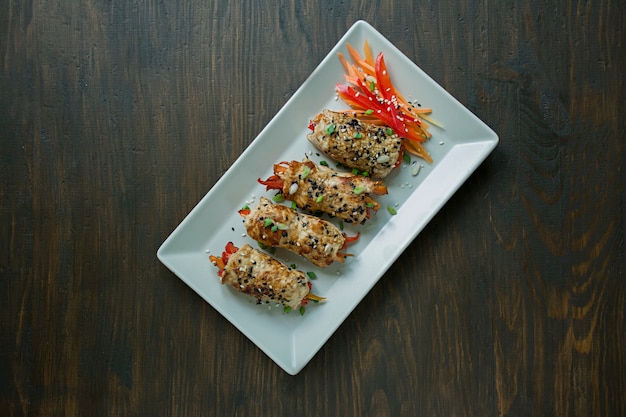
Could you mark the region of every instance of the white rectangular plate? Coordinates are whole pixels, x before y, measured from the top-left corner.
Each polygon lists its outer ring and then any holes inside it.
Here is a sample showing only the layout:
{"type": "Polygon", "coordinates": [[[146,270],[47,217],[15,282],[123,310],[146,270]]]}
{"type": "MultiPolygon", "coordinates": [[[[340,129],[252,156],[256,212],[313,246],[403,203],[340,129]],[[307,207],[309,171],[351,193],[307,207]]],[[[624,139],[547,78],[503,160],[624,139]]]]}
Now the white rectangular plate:
{"type": "Polygon", "coordinates": [[[164,242],[157,252],[159,260],[202,297],[289,374],[295,375],[307,364],[356,306],[442,206],[497,145],[498,136],[412,62],[371,26],[363,21],[357,21],[349,30],[304,83],[223,176],[164,242]],[[256,244],[248,238],[237,210],[253,199],[256,205],[260,196],[273,196],[255,180],[271,176],[273,164],[280,161],[301,160],[308,154],[314,160],[321,160],[314,148],[306,139],[308,122],[324,108],[347,109],[346,105],[335,97],[335,83],[344,82],[344,70],[337,56],[338,51],[347,56],[346,42],[360,50],[367,39],[374,53],[383,52],[393,82],[408,100],[419,99],[421,104],[433,109],[431,116],[443,125],[444,129],[432,127],[433,138],[425,145],[435,162],[431,165],[419,160],[423,167],[417,176],[412,176],[410,166],[405,163],[384,180],[390,192],[384,197],[375,197],[382,207],[365,225],[346,228],[348,235],[361,231],[360,240],[348,248],[355,255],[344,264],[335,264],[325,269],[317,268],[298,256],[277,250],[275,256],[287,264],[296,263],[300,270],[315,272],[318,278],[313,281],[314,292],[328,298],[326,303],[308,305],[304,316],[296,312],[284,313],[282,307],[259,305],[247,296],[219,283],[216,268],[210,263],[207,251],[218,256],[229,240],[240,246],[245,243],[256,244]],[[393,216],[386,210],[387,205],[394,207],[398,214],[393,216]]]}

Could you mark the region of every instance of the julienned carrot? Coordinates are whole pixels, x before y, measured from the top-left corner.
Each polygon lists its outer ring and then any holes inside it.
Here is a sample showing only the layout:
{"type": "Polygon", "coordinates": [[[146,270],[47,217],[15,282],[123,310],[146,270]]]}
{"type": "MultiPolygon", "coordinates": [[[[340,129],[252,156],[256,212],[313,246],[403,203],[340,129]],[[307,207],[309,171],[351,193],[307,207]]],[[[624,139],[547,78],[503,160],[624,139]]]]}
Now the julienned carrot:
{"type": "Polygon", "coordinates": [[[373,66],[374,64],[374,60],[373,55],[371,49],[367,40],[364,43],[364,47],[365,61],[369,64],[373,66]]]}
{"type": "Polygon", "coordinates": [[[424,147],[418,142],[410,141],[404,141],[403,144],[405,150],[417,156],[422,158],[431,164],[433,162],[432,158],[429,153],[425,151],[424,147]]]}
{"type": "Polygon", "coordinates": [[[374,69],[373,65],[363,60],[363,59],[357,51],[349,44],[346,44],[347,48],[352,58],[358,65],[363,71],[370,75],[374,75],[374,69]]]}
{"type": "Polygon", "coordinates": [[[432,162],[432,159],[421,144],[432,136],[427,125],[424,120],[441,127],[441,125],[428,116],[433,110],[429,108],[416,107],[406,100],[393,84],[388,73],[382,52],[374,59],[369,43],[365,40],[364,47],[364,58],[349,43],[346,46],[354,64],[349,63],[343,55],[339,53],[339,58],[346,71],[345,78],[349,85],[337,84],[337,93],[353,110],[356,118],[370,122],[377,119],[379,124],[385,124],[390,127],[402,138],[407,151],[432,162]]]}

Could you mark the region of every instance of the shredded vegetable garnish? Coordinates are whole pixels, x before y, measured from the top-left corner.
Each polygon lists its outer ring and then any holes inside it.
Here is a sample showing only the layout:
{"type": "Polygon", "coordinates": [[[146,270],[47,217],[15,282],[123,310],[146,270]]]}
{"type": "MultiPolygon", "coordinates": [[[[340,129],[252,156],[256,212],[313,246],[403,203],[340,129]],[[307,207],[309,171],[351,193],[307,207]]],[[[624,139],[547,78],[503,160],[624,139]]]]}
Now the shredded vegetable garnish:
{"type": "Polygon", "coordinates": [[[431,134],[425,120],[436,125],[440,126],[428,116],[433,110],[412,104],[398,91],[391,81],[382,51],[374,58],[367,40],[364,45],[364,58],[350,44],[346,45],[354,64],[349,63],[341,52],[338,55],[346,71],[345,77],[348,84],[336,84],[336,90],[338,95],[344,102],[352,107],[351,114],[363,121],[371,123],[376,123],[388,126],[387,131],[388,136],[394,133],[403,139],[403,149],[432,163],[432,159],[421,143],[431,138],[431,134]]]}

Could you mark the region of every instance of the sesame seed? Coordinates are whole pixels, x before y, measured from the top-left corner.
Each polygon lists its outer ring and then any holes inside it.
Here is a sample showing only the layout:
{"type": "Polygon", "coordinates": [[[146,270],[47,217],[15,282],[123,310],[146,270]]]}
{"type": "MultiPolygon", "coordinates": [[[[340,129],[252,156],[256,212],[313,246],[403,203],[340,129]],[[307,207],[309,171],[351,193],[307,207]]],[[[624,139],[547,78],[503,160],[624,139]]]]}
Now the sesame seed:
{"type": "Polygon", "coordinates": [[[412,176],[417,176],[419,173],[421,169],[421,165],[416,162],[418,161],[414,161],[411,168],[411,172],[412,176]]]}

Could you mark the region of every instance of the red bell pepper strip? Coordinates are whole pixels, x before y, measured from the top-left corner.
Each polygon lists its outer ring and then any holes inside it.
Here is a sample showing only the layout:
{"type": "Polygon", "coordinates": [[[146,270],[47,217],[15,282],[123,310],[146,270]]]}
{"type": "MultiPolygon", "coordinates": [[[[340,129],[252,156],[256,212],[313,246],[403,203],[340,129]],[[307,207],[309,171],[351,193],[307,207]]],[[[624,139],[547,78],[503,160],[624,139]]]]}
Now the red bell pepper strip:
{"type": "Polygon", "coordinates": [[[222,277],[225,266],[228,262],[228,260],[233,253],[237,252],[240,249],[231,242],[229,242],[225,245],[225,249],[222,253],[221,257],[219,257],[212,255],[209,258],[212,263],[219,269],[218,276],[222,277]]]}
{"type": "Polygon", "coordinates": [[[398,111],[399,106],[387,69],[382,52],[376,57],[375,68],[376,78],[379,92],[383,98],[386,105],[386,109],[393,124],[391,126],[400,137],[408,137],[409,131],[398,111]]]}
{"type": "Polygon", "coordinates": [[[257,181],[261,184],[266,186],[266,191],[273,190],[282,190],[284,184],[283,180],[279,177],[275,175],[271,175],[267,180],[261,180],[259,177],[257,181]]]}
{"type": "MultiPolygon", "coordinates": [[[[399,121],[391,116],[388,112],[385,106],[381,104],[378,100],[373,99],[349,86],[342,84],[337,84],[336,89],[339,96],[347,103],[352,106],[365,110],[371,109],[376,117],[380,119],[395,130],[400,135],[397,131],[400,129],[404,129],[404,125],[397,128],[395,127],[399,121]]],[[[403,138],[405,135],[401,135],[403,138]]]]}
{"type": "Polygon", "coordinates": [[[225,263],[227,263],[230,257],[233,253],[237,252],[239,248],[235,246],[232,242],[229,241],[226,245],[224,250],[222,254],[222,258],[225,263]]]}
{"type": "Polygon", "coordinates": [[[350,243],[357,241],[360,235],[360,232],[353,236],[349,236],[345,233],[341,233],[344,238],[344,243],[341,248],[340,250],[346,249],[346,248],[349,242],[350,243]]]}

